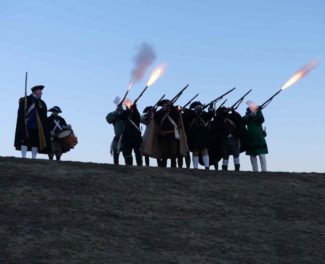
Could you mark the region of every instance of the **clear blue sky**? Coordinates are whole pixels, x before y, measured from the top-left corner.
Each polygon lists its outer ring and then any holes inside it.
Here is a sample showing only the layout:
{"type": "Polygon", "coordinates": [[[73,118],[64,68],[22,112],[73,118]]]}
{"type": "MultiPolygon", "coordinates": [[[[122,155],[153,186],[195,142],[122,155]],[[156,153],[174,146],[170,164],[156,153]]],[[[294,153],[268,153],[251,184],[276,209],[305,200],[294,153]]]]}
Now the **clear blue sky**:
{"type": "MultiPolygon", "coordinates": [[[[201,101],[206,102],[236,85],[237,89],[229,99],[231,103],[243,93],[252,88],[250,99],[260,103],[277,91],[292,74],[311,59],[320,58],[320,65],[298,84],[283,92],[264,112],[268,134],[267,139],[269,149],[268,166],[271,171],[325,171],[324,155],[325,139],[325,78],[323,61],[325,56],[325,0],[302,1],[286,0],[265,1],[251,0],[243,1],[215,0],[195,1],[191,0],[157,1],[142,0],[102,1],[80,1],[2,0],[0,4],[0,40],[1,112],[3,117],[0,126],[0,156],[21,156],[13,147],[18,99],[23,95],[25,70],[29,72],[29,85],[42,84],[46,85],[43,98],[49,107],[59,105],[63,110],[63,116],[73,126],[80,142],[76,149],[63,156],[63,160],[110,162],[109,145],[113,135],[113,127],[105,122],[105,115],[114,109],[112,101],[116,95],[122,96],[127,86],[133,64],[132,59],[139,44],[147,42],[153,45],[158,56],[155,63],[164,62],[168,64],[167,72],[144,96],[138,104],[141,109],[165,93],[170,97],[179,89],[190,82],[189,90],[178,102],[183,103],[199,91],[201,101]]],[[[134,99],[145,85],[146,79],[135,86],[129,97],[134,99]]],[[[243,170],[251,169],[248,156],[241,155],[243,170]]],[[[244,104],[238,109],[242,113],[246,112],[244,104]]]]}

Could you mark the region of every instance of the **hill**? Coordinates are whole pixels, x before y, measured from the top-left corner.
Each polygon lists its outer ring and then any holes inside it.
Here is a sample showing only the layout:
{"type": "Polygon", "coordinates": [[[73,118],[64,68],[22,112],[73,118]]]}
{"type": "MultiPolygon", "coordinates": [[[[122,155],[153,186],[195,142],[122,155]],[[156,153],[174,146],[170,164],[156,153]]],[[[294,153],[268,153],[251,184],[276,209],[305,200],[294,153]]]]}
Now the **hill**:
{"type": "Polygon", "coordinates": [[[27,160],[12,158],[0,158],[0,263],[260,263],[325,263],[325,174],[272,172],[267,173],[198,171],[181,169],[141,168],[89,163],[69,162],[52,162],[44,160],[27,160]]]}

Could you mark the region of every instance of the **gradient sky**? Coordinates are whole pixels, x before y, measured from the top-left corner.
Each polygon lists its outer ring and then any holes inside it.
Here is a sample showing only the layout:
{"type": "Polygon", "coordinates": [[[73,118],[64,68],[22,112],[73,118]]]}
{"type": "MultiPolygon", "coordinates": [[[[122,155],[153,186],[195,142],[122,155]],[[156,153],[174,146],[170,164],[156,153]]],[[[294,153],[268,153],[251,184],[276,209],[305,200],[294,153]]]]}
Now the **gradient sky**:
{"type": "MultiPolygon", "coordinates": [[[[162,62],[167,63],[168,67],[165,75],[149,89],[138,104],[140,109],[156,100],[165,92],[169,98],[189,82],[190,86],[180,101],[181,105],[199,91],[201,101],[206,102],[235,86],[237,90],[229,97],[228,102],[233,102],[249,89],[254,89],[249,98],[260,104],[279,89],[287,79],[311,59],[319,57],[320,65],[299,83],[279,95],[264,111],[269,151],[267,157],[269,171],[325,171],[324,149],[325,145],[325,78],[323,61],[325,56],[325,0],[300,1],[286,0],[265,1],[255,0],[240,1],[222,0],[197,0],[151,1],[147,0],[95,1],[58,0],[54,1],[28,0],[1,0],[0,5],[0,42],[1,112],[3,117],[0,126],[0,156],[21,156],[13,147],[18,100],[24,93],[24,73],[29,72],[29,87],[41,83],[46,86],[43,97],[48,106],[59,105],[63,111],[62,116],[72,125],[79,140],[76,149],[64,155],[63,160],[102,162],[113,162],[108,150],[113,134],[113,127],[106,123],[105,115],[114,109],[113,100],[116,95],[122,97],[127,87],[137,46],[144,42],[150,43],[158,55],[155,64],[162,62]]],[[[129,97],[133,100],[144,87],[148,73],[143,81],[135,85],[129,97]]],[[[241,158],[243,170],[251,170],[249,157],[243,154],[241,158]]],[[[244,103],[238,110],[244,115],[245,109],[244,103]]],[[[42,154],[38,158],[48,158],[42,154]]]]}

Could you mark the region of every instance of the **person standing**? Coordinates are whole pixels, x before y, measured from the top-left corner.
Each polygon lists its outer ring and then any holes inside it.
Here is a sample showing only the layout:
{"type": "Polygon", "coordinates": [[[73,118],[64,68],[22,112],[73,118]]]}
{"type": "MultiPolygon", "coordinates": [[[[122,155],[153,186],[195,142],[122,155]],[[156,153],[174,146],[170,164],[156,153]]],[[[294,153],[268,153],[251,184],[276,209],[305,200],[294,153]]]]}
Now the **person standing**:
{"type": "Polygon", "coordinates": [[[208,170],[210,166],[208,149],[210,144],[210,134],[209,123],[214,115],[214,111],[213,107],[210,107],[208,112],[203,111],[203,104],[197,101],[191,104],[189,109],[185,109],[183,114],[184,120],[188,124],[188,142],[189,148],[193,155],[193,165],[195,169],[198,169],[199,161],[199,155],[201,154],[205,169],[208,170]]]}
{"type": "Polygon", "coordinates": [[[215,170],[218,171],[219,169],[219,161],[222,159],[223,155],[223,148],[222,150],[223,140],[224,116],[224,112],[226,111],[226,107],[220,107],[216,109],[215,114],[211,123],[211,143],[209,149],[209,155],[210,163],[214,165],[215,170]]]}
{"type": "Polygon", "coordinates": [[[22,158],[26,158],[28,150],[32,152],[32,158],[36,160],[37,153],[46,154],[51,153],[50,132],[47,117],[47,107],[45,102],[41,99],[44,86],[42,85],[38,85],[31,88],[32,93],[28,96],[20,98],[17,119],[15,137],[15,141],[14,145],[17,150],[21,151],[22,158]]]}
{"type": "Polygon", "coordinates": [[[48,110],[52,113],[48,118],[48,120],[51,138],[51,150],[52,150],[48,155],[50,160],[53,160],[54,156],[56,157],[56,160],[60,160],[63,153],[64,153],[70,150],[62,148],[62,146],[59,141],[58,136],[62,131],[71,127],[67,125],[65,119],[58,115],[63,112],[62,111],[59,106],[55,106],[48,110]]]}
{"type": "Polygon", "coordinates": [[[267,164],[265,155],[268,154],[268,149],[267,144],[265,139],[266,133],[262,126],[265,120],[262,111],[256,104],[251,101],[247,101],[248,107],[245,115],[243,118],[244,123],[247,127],[247,147],[246,154],[250,156],[250,159],[252,166],[253,171],[256,172],[258,171],[258,162],[257,157],[259,157],[261,168],[263,172],[267,171],[267,164]]]}
{"type": "Polygon", "coordinates": [[[222,136],[221,134],[222,146],[222,155],[223,159],[222,168],[224,171],[228,170],[229,157],[233,155],[235,171],[240,171],[240,158],[239,158],[241,151],[241,147],[242,141],[244,144],[244,133],[245,129],[243,124],[242,119],[239,113],[233,110],[229,110],[228,108],[222,108],[221,110],[222,112],[221,117],[223,121],[221,130],[222,136]]]}
{"type": "MultiPolygon", "coordinates": [[[[145,125],[147,130],[150,123],[150,122],[154,116],[155,110],[156,109],[152,106],[147,106],[143,111],[143,115],[141,115],[140,120],[141,124],[145,125]]],[[[150,156],[146,154],[143,154],[143,155],[145,159],[145,164],[148,168],[150,165],[150,156]]],[[[143,136],[143,141],[147,140],[145,138],[145,137],[147,133],[146,132],[148,131],[146,131],[143,136]]]]}
{"type": "MultiPolygon", "coordinates": [[[[188,149],[185,156],[180,155],[177,159],[178,168],[183,168],[183,161],[185,158],[185,165],[187,169],[190,169],[191,163],[191,157],[190,152],[188,149]]],[[[189,125],[186,119],[186,114],[184,117],[184,113],[189,109],[185,108],[181,108],[181,116],[183,121],[184,131],[186,136],[187,144],[188,145],[189,145],[188,138],[188,129],[189,125]]]]}
{"type": "Polygon", "coordinates": [[[107,114],[106,119],[108,123],[113,125],[115,135],[111,143],[110,152],[113,157],[114,166],[115,165],[119,165],[119,155],[121,151],[122,147],[122,136],[124,129],[125,125],[125,121],[118,118],[119,114],[123,111],[122,105],[120,103],[121,99],[118,97],[116,97],[113,102],[116,106],[116,110],[107,114]]]}
{"type": "Polygon", "coordinates": [[[137,166],[142,166],[142,155],[140,149],[142,141],[140,126],[140,114],[137,108],[136,104],[134,104],[127,98],[124,103],[126,105],[127,109],[119,113],[118,116],[119,119],[124,121],[125,125],[122,136],[122,150],[126,165],[132,166],[133,162],[132,151],[134,152],[136,160],[137,166]]]}
{"type": "Polygon", "coordinates": [[[165,100],[160,101],[159,106],[163,107],[158,111],[157,111],[154,117],[155,120],[158,124],[158,140],[160,156],[161,160],[159,165],[162,167],[167,167],[167,160],[170,159],[171,161],[171,167],[176,167],[176,159],[182,156],[185,156],[188,151],[185,132],[181,114],[178,108],[172,104],[170,100],[165,99],[165,100]]]}

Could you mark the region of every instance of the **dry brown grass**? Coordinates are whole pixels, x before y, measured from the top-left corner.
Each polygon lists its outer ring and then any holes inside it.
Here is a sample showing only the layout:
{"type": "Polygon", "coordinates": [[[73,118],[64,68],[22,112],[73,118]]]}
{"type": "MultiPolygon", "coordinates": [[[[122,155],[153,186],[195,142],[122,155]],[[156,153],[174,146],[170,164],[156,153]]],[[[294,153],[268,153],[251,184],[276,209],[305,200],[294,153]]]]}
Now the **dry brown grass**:
{"type": "Polygon", "coordinates": [[[325,174],[309,174],[279,173],[221,172],[150,168],[130,168],[91,163],[36,161],[11,158],[0,158],[0,263],[258,263],[325,263],[325,174]]]}

